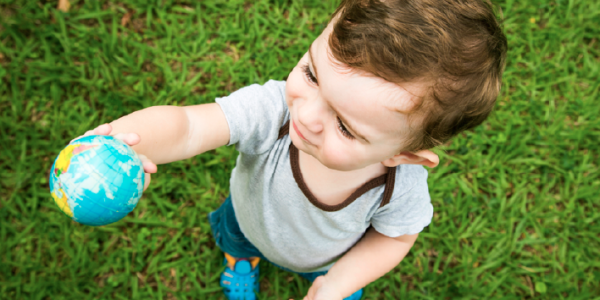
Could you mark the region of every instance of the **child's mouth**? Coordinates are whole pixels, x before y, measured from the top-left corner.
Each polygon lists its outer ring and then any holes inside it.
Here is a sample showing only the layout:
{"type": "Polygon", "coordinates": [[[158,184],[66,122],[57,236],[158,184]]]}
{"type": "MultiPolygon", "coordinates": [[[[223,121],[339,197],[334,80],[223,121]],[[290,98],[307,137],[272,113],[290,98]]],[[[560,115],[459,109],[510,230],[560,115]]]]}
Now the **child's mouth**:
{"type": "Polygon", "coordinates": [[[294,121],[292,121],[292,124],[294,129],[299,137],[307,142],[311,143],[301,134],[301,133],[297,127],[294,121]]]}

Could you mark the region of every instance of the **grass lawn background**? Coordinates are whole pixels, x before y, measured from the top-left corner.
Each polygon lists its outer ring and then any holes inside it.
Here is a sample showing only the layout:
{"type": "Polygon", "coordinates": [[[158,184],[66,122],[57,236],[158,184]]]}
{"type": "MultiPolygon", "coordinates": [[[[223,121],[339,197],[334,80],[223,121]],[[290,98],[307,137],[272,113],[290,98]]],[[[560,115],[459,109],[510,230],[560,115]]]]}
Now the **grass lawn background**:
{"type": "MultiPolygon", "coordinates": [[[[218,282],[223,257],[211,237],[206,215],[219,206],[228,193],[229,176],[237,153],[233,147],[225,147],[182,161],[160,166],[137,208],[124,219],[112,225],[94,228],[73,223],[60,212],[49,195],[48,174],[55,156],[73,138],[98,125],[152,105],[189,105],[211,102],[249,84],[285,79],[314,38],[321,32],[338,1],[231,0],[207,1],[72,1],[69,13],[56,11],[56,1],[0,0],[0,299],[223,299],[218,282]]],[[[510,45],[503,89],[494,112],[484,124],[437,149],[442,164],[430,171],[429,182],[435,214],[431,225],[424,230],[410,253],[393,271],[366,287],[366,299],[598,299],[600,292],[600,173],[598,169],[599,144],[600,6],[599,1],[496,0],[510,45]]],[[[308,281],[261,262],[261,299],[302,299],[309,286],[308,281]]]]}

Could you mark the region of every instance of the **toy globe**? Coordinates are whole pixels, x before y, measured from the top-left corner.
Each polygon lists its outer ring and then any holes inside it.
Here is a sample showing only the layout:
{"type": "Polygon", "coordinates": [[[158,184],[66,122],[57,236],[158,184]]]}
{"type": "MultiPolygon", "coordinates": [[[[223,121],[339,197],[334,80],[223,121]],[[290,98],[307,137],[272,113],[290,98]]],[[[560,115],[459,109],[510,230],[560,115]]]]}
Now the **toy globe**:
{"type": "Polygon", "coordinates": [[[116,222],[124,217],[135,208],[142,194],[144,185],[144,173],[142,163],[136,153],[125,143],[111,136],[91,135],[75,139],[61,151],[53,164],[50,175],[50,189],[52,197],[61,211],[78,223],[93,226],[100,226],[116,222]]]}

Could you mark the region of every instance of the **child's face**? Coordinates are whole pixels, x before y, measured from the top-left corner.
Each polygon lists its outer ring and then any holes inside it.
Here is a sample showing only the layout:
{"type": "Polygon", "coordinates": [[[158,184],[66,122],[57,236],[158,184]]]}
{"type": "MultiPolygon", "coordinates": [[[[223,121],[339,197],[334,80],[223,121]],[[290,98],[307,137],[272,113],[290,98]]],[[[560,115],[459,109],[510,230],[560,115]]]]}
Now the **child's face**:
{"type": "Polygon", "coordinates": [[[360,169],[378,163],[390,166],[396,166],[389,159],[396,156],[402,147],[402,143],[409,133],[406,117],[396,110],[406,110],[411,107],[414,94],[420,92],[418,84],[407,85],[405,89],[376,77],[372,77],[357,73],[352,73],[335,66],[332,62],[333,57],[328,54],[328,39],[333,27],[331,23],[313,43],[309,51],[304,55],[288,77],[286,87],[286,99],[291,115],[290,136],[295,146],[300,150],[313,156],[328,168],[345,171],[360,169]]]}

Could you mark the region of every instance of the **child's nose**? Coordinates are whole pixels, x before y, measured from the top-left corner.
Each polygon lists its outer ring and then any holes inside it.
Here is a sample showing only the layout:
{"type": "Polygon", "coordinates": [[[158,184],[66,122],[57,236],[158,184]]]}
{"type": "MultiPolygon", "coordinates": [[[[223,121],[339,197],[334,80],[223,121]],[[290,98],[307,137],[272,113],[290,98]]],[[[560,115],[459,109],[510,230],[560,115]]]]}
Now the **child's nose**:
{"type": "Polygon", "coordinates": [[[324,109],[322,105],[319,100],[313,99],[305,102],[300,108],[298,114],[299,122],[308,130],[313,134],[320,133],[323,129],[323,121],[324,109]]]}

